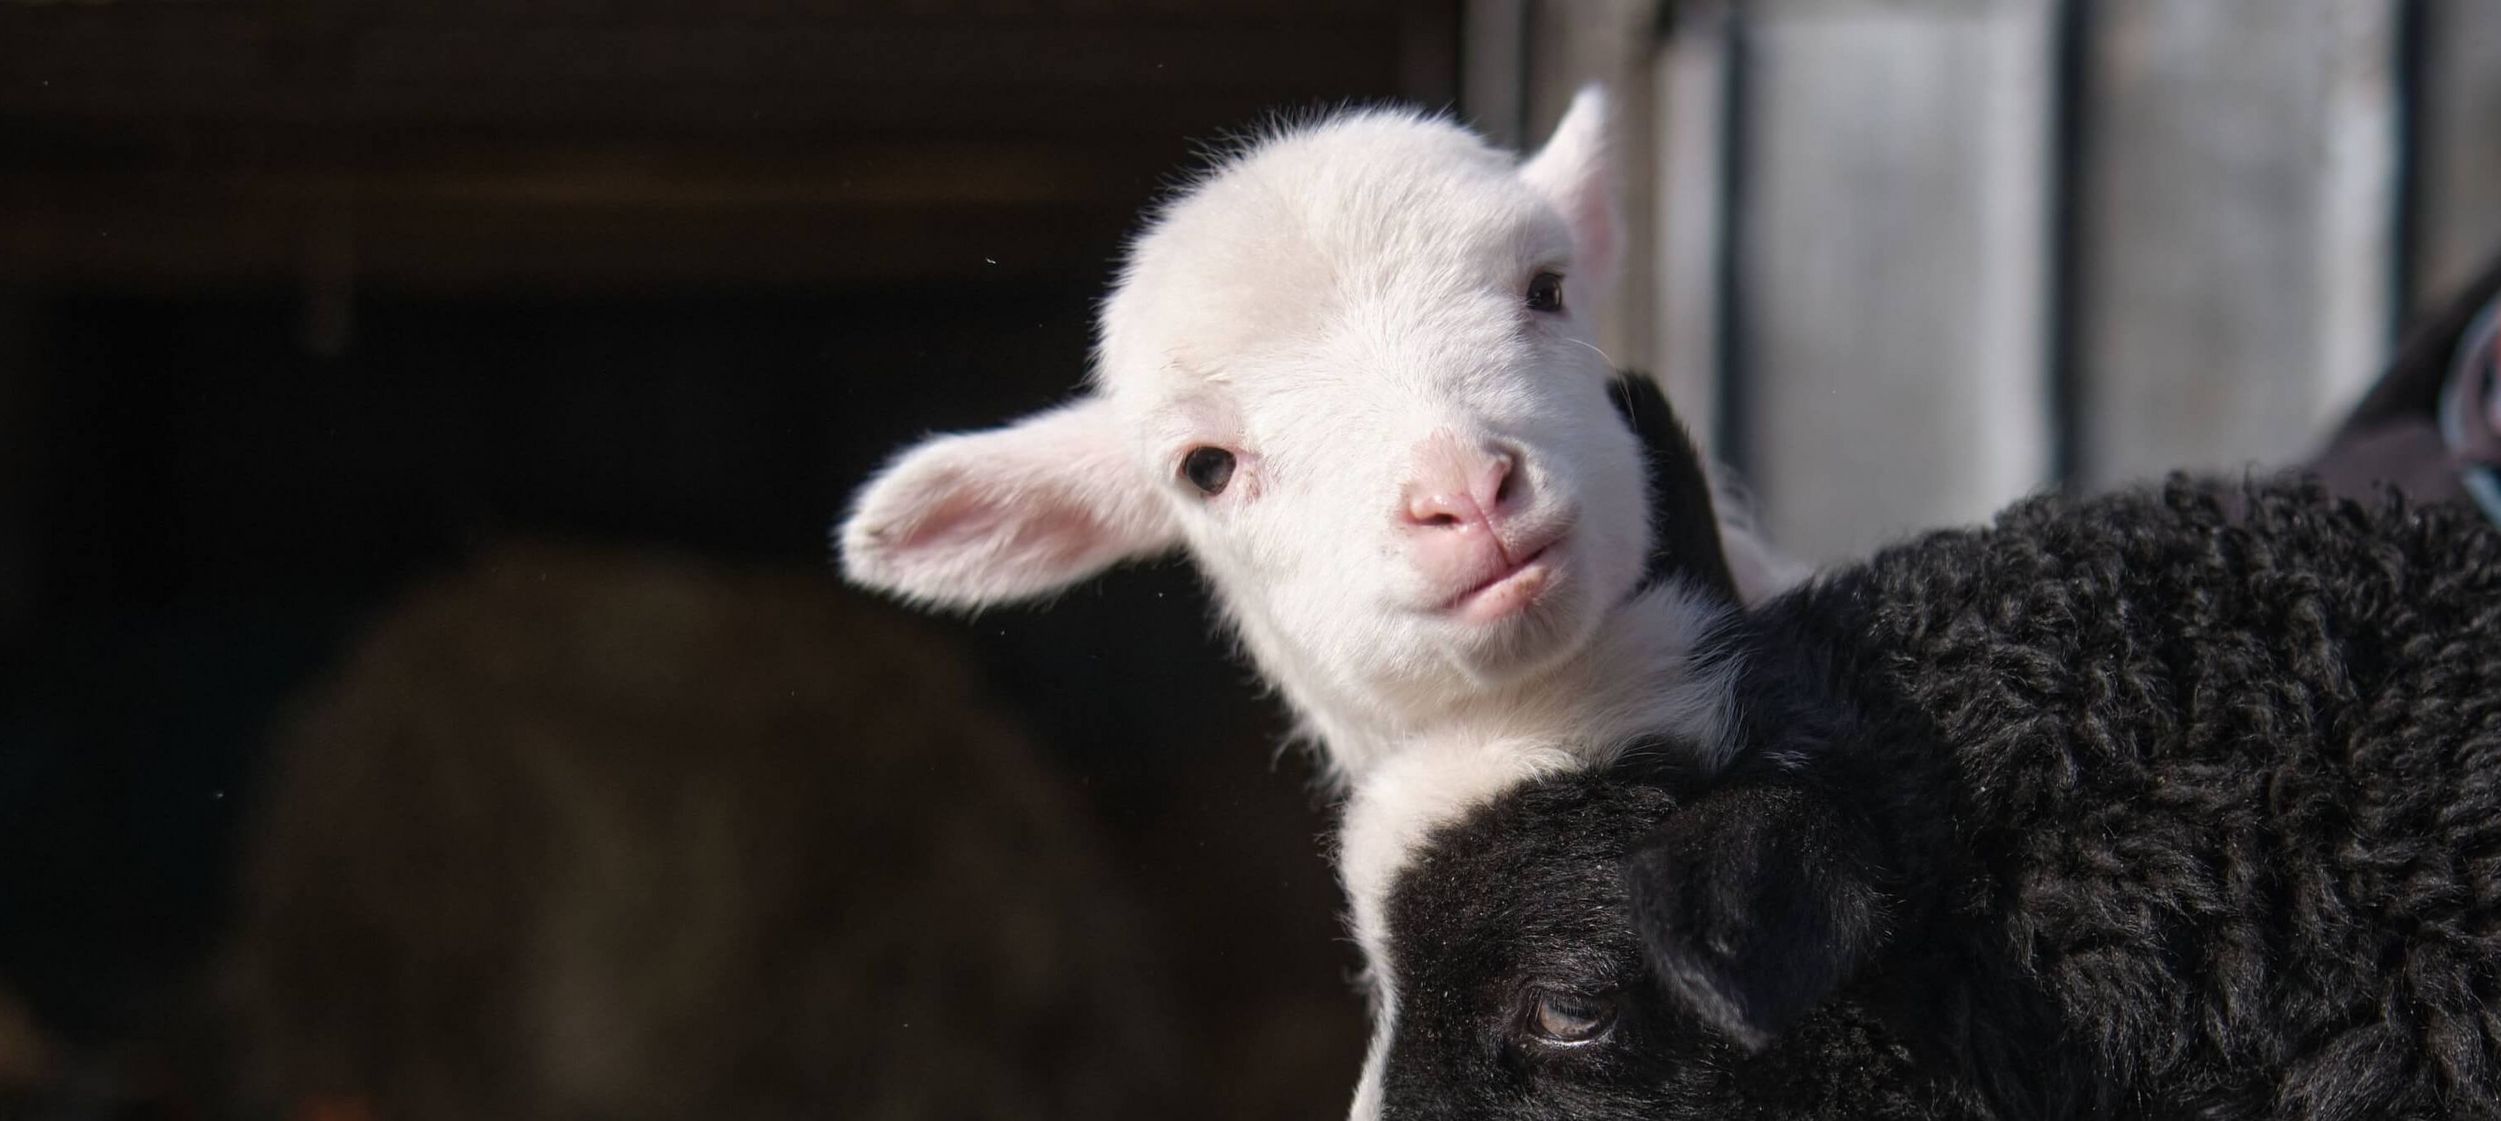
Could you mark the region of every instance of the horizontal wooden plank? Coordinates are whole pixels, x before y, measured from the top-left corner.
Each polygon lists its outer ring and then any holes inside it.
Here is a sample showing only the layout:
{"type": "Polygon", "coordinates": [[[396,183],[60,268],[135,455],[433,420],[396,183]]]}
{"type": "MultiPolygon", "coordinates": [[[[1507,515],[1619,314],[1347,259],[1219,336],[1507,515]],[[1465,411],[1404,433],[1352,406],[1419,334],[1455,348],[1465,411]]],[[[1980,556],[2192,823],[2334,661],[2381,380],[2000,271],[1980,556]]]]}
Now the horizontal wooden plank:
{"type": "MultiPolygon", "coordinates": [[[[945,211],[883,217],[799,212],[700,213],[663,220],[641,213],[563,211],[541,215],[418,208],[380,213],[344,210],[347,263],[357,287],[365,290],[473,294],[681,290],[690,285],[748,289],[795,285],[836,287],[1043,277],[1108,282],[1128,214],[945,211]]],[[[0,216],[0,283],[39,284],[54,290],[176,293],[291,286],[312,275],[317,239],[341,236],[320,228],[318,215],[272,210],[221,213],[206,222],[198,212],[74,210],[0,216]]]]}
{"type": "Polygon", "coordinates": [[[288,38],[241,19],[210,19],[158,35],[17,36],[0,10],[0,168],[90,164],[103,155],[189,167],[305,149],[400,147],[409,141],[511,147],[608,141],[671,148],[744,143],[779,151],[874,138],[1089,144],[1105,140],[1152,149],[1168,169],[1185,159],[1188,141],[1217,141],[1285,112],[1404,94],[1445,102],[1455,63],[1438,13],[1419,6],[1396,21],[1245,30],[1217,23],[1089,43],[1066,29],[1032,37],[970,28],[951,32],[974,49],[954,50],[946,36],[835,31],[784,34],[763,25],[720,24],[693,35],[663,24],[580,37],[560,29],[499,35],[382,29],[332,37],[288,38]]]}
{"type": "Polygon", "coordinates": [[[1236,22],[1207,20],[1148,26],[915,22],[796,23],[685,18],[637,22],[452,23],[398,21],[305,28],[276,24],[245,9],[160,9],[148,20],[125,19],[117,8],[71,10],[80,20],[40,21],[0,8],[0,114],[31,117],[169,114],[190,118],[247,115],[306,120],[463,114],[528,118],[538,114],[591,115],[659,109],[665,118],[736,106],[781,118],[881,119],[914,100],[979,108],[1030,91],[1114,91],[1144,104],[1171,92],[1255,90],[1273,101],[1395,89],[1403,23],[1395,18],[1236,22]]]}
{"type": "Polygon", "coordinates": [[[1141,207],[1199,159],[1192,147],[1257,125],[1277,110],[1454,87],[1455,4],[1385,0],[1330,6],[1108,2],[863,5],[751,2],[699,9],[646,3],[240,5],[135,1],[0,9],[0,278],[102,287],[254,284],[301,274],[316,214],[350,214],[357,282],[432,286],[649,285],[677,281],[842,283],[993,275],[998,269],[1100,276],[1141,207]]]}
{"type": "Polygon", "coordinates": [[[1123,147],[943,143],[830,145],[802,156],[771,156],[736,148],[687,152],[632,148],[332,150],[243,163],[0,172],[0,280],[111,288],[284,282],[301,275],[327,215],[347,215],[359,281],[385,287],[646,286],[680,281],[845,283],[1022,274],[1104,275],[1122,237],[1170,169],[1160,155],[1123,147]]]}
{"type": "Polygon", "coordinates": [[[228,137],[233,149],[204,133],[200,147],[178,162],[157,162],[158,153],[103,152],[0,164],[0,201],[93,196],[119,191],[210,200],[259,196],[283,202],[351,193],[366,201],[457,200],[479,204],[705,206],[780,205],[860,206],[1031,205],[1146,202],[1153,183],[1183,158],[1177,138],[1171,153],[1110,144],[831,141],[784,151],[744,145],[465,142],[457,137],[363,145],[336,138],[299,137],[289,146],[244,147],[255,137],[228,137]]]}

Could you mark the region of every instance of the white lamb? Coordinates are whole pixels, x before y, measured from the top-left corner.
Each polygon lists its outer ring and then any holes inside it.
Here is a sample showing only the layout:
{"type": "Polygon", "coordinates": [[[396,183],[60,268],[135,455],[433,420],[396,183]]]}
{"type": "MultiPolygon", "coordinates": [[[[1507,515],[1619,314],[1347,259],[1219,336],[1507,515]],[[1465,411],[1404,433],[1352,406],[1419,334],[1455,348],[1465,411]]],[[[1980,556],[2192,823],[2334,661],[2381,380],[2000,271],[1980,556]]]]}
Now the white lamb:
{"type": "MultiPolygon", "coordinates": [[[[1432,785],[1468,781],[1452,759],[1482,755],[1506,782],[1527,743],[1606,751],[1663,728],[1709,729],[1721,691],[1699,682],[1672,688],[1691,642],[1724,599],[1674,579],[1644,580],[1653,541],[1698,528],[1649,525],[1642,449],[1608,397],[1618,373],[1595,345],[1588,311],[1601,305],[1622,242],[1607,151],[1604,96],[1585,88],[1542,150],[1522,162],[1447,121],[1400,110],[1355,112],[1257,141],[1174,197],[1137,241],[1103,313],[1091,388],[1072,402],[995,430],[935,437],[901,455],[862,491],[838,538],[850,579],[931,605],[963,609],[1051,595],[1118,563],[1186,547],[1258,665],[1280,689],[1341,778],[1354,778],[1409,748],[1430,747],[1432,785]]],[[[1720,534],[1737,589],[1750,601],[1784,581],[1788,572],[1738,525],[1720,534]]]]}
{"type": "MultiPolygon", "coordinates": [[[[1600,92],[1582,90],[1542,151],[1521,162],[1449,122],[1397,110],[1354,113],[1257,142],[1174,198],[1138,240],[1102,315],[1092,387],[1074,401],[996,430],[936,437],[902,454],[862,491],[838,536],[850,579],[932,605],[965,609],[1050,595],[1121,562],[1187,548],[1263,674],[1279,687],[1349,793],[1338,859],[1355,935],[1372,964],[1387,960],[1386,892],[1433,827],[1526,778],[1574,769],[1666,732],[1710,769],[1728,749],[1730,675],[1696,672],[1695,647],[1722,614],[1780,589],[1795,573],[1723,513],[1663,397],[1619,373],[1594,343],[1589,311],[1601,306],[1621,242],[1600,92]]],[[[1377,1032],[1366,1071],[1378,1072],[1399,1001],[1395,977],[1372,974],[1377,1032]]],[[[1368,1074],[1354,1115],[1377,1114],[1382,1087],[1368,1074]]]]}

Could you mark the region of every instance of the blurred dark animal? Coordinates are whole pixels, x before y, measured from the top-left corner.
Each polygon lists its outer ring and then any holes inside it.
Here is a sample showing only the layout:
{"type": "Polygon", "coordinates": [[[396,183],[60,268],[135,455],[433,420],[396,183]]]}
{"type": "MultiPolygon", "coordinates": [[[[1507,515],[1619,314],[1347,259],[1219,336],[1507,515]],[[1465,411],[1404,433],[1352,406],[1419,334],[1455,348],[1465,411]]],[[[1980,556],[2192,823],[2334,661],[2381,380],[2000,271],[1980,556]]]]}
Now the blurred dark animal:
{"type": "Polygon", "coordinates": [[[1171,1021],[1134,912],[1115,887],[1072,792],[975,691],[959,654],[919,625],[850,598],[824,573],[764,573],[589,549],[531,546],[502,549],[392,609],[296,720],[278,753],[223,987],[253,1098],[385,1118],[711,1118],[978,1119],[1170,1117],[1171,1021]]]}

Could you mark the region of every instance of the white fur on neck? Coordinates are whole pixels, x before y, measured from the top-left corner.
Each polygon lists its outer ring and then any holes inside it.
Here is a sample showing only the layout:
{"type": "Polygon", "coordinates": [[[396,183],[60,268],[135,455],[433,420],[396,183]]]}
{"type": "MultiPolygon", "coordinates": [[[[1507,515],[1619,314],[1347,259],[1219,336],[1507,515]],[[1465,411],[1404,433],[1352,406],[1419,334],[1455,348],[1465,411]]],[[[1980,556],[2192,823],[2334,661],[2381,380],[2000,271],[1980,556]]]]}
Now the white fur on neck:
{"type": "Polygon", "coordinates": [[[1342,711],[1356,740],[1331,740],[1331,756],[1350,767],[1352,783],[1340,827],[1338,868],[1350,905],[1349,924],[1368,964],[1375,1030],[1350,1116],[1357,1121],[1377,1117],[1381,1098],[1379,1079],[1397,1025],[1398,981],[1390,969],[1386,905],[1397,878],[1432,832],[1526,782],[1610,764],[1635,742],[1661,735],[1693,753],[1706,772],[1724,764],[1734,747],[1734,659],[1697,660],[1696,648],[1730,610],[1672,580],[1625,605],[1587,646],[1552,673],[1470,699],[1438,720],[1402,728],[1342,711]]]}
{"type": "Polygon", "coordinates": [[[1302,723],[1306,736],[1319,742],[1341,785],[1397,755],[1451,756],[1499,745],[1553,746],[1592,762],[1604,762],[1633,740],[1664,734],[1692,745],[1706,770],[1724,760],[1731,714],[1724,668],[1696,664],[1694,649],[1729,610],[1671,580],[1635,598],[1611,615],[1572,655],[1536,673],[1479,691],[1405,700],[1340,686],[1303,670],[1299,660],[1246,630],[1243,636],[1262,667],[1274,676],[1302,723]]]}

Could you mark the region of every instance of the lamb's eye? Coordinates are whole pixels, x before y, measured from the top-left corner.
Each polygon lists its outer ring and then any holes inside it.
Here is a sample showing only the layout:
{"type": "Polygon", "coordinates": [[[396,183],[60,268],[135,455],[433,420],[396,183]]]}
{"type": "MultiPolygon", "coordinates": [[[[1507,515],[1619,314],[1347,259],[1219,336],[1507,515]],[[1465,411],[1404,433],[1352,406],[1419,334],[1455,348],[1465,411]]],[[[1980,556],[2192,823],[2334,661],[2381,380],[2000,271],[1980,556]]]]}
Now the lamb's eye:
{"type": "Polygon", "coordinates": [[[1540,272],[1532,278],[1526,293],[1526,305],[1532,311],[1558,313],[1563,312],[1563,278],[1555,272],[1540,272]]]}
{"type": "Polygon", "coordinates": [[[1191,450],[1182,461],[1181,475],[1203,493],[1211,497],[1221,493],[1227,486],[1235,468],[1235,458],[1232,453],[1220,448],[1202,446],[1191,450]]]}
{"type": "Polygon", "coordinates": [[[1556,1046],[1577,1046],[1599,1041],[1611,1030],[1617,1017],[1615,1003],[1609,998],[1555,990],[1540,990],[1531,994],[1534,1002],[1529,1011],[1528,1028],[1541,1042],[1556,1046]]]}

